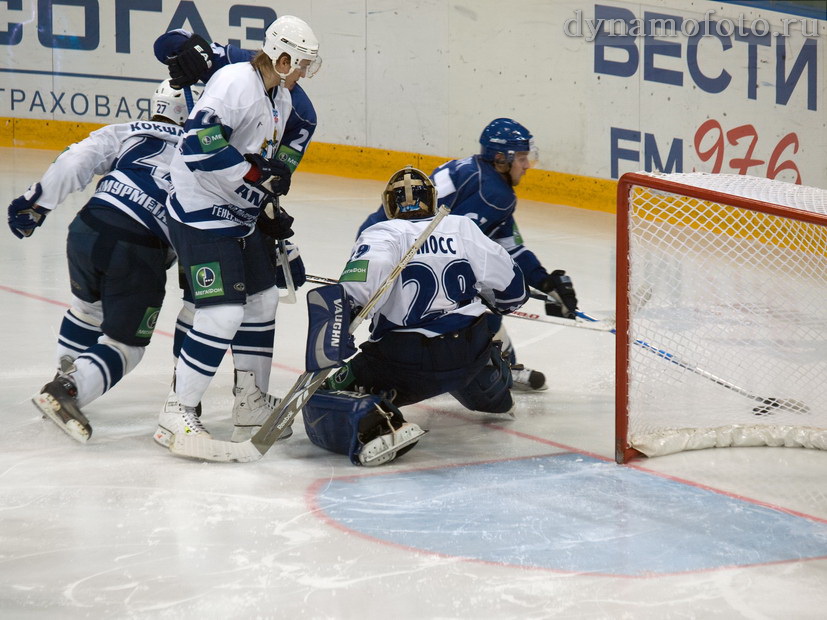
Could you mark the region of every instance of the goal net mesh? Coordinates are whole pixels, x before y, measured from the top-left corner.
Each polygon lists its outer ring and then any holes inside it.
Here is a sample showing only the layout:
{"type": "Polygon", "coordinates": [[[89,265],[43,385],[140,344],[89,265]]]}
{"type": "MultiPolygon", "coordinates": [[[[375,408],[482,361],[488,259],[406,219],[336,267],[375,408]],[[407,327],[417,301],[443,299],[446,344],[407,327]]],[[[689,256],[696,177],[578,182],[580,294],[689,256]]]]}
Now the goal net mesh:
{"type": "MultiPolygon", "coordinates": [[[[618,208],[627,214],[618,220],[619,287],[618,306],[625,305],[629,333],[618,357],[618,380],[625,382],[623,402],[618,402],[619,447],[652,456],[699,448],[768,445],[827,449],[827,230],[827,191],[743,175],[687,174],[626,175],[636,180],[620,187],[618,208]]],[[[625,324],[619,311],[618,340],[625,324]]]]}

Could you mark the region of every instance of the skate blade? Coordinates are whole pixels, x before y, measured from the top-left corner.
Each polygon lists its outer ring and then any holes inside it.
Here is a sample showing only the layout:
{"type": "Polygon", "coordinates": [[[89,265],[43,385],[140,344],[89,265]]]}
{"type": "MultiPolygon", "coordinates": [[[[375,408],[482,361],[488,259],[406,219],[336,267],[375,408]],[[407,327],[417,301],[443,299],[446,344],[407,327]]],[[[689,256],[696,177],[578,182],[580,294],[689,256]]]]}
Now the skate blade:
{"type": "Polygon", "coordinates": [[[214,462],[251,462],[259,460],[263,455],[249,440],[238,443],[216,440],[204,435],[176,435],[169,447],[171,453],[181,457],[214,462]]]}
{"type": "Polygon", "coordinates": [[[390,434],[380,436],[381,442],[377,442],[371,447],[366,446],[358,456],[360,462],[363,466],[370,467],[378,466],[393,460],[396,456],[398,451],[418,441],[427,431],[422,429],[417,424],[407,423],[399,429],[391,436],[390,434]],[[391,437],[395,437],[396,441],[392,445],[389,440],[391,437]]]}
{"type": "Polygon", "coordinates": [[[64,423],[58,412],[61,406],[50,394],[42,393],[32,398],[32,402],[41,412],[45,416],[52,420],[58,427],[70,437],[80,443],[86,443],[90,437],[90,433],[81,423],[74,419],[70,419],[64,423]]]}

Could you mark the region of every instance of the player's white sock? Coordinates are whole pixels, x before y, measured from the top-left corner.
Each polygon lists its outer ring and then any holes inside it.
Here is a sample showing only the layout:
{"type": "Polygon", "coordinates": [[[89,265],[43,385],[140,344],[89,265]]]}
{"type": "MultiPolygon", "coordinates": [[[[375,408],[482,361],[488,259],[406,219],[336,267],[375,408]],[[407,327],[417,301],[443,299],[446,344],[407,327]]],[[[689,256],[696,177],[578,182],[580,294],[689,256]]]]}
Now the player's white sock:
{"type": "Polygon", "coordinates": [[[238,327],[241,323],[244,313],[243,306],[235,304],[224,304],[197,309],[192,328],[184,339],[175,373],[176,393],[180,402],[187,406],[195,407],[202,399],[238,327]]]}

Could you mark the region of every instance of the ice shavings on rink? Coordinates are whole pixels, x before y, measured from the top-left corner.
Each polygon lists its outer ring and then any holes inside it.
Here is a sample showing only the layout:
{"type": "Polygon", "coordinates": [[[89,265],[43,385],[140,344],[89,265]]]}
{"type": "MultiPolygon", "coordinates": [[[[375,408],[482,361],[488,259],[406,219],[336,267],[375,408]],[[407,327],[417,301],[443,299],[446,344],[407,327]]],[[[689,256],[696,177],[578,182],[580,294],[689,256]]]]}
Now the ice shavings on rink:
{"type": "Polygon", "coordinates": [[[380,541],[437,554],[508,565],[630,577],[678,573],[827,557],[827,522],[797,515],[575,453],[452,467],[327,480],[316,490],[315,503],[319,509],[340,526],[380,541]]]}

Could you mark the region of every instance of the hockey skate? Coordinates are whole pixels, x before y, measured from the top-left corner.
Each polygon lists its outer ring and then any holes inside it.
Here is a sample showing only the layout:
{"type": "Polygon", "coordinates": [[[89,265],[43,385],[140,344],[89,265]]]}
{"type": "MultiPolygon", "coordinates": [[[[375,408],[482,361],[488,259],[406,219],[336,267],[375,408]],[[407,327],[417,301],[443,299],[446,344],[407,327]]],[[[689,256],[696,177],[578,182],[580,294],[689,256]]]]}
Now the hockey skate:
{"type": "MultiPolygon", "coordinates": [[[[255,382],[255,374],[251,371],[235,370],[235,384],[233,390],[235,398],[232,413],[234,428],[231,440],[235,442],[246,441],[253,436],[278,405],[280,401],[277,397],[264,393],[258,388],[255,382]]],[[[292,426],[287,427],[278,440],[288,439],[293,433],[292,426]]]]}
{"type": "Polygon", "coordinates": [[[39,394],[31,400],[44,415],[52,420],[63,431],[78,442],[85,443],[92,434],[92,429],[87,419],[80,410],[77,404],[77,389],[74,383],[67,375],[59,373],[54,380],[44,386],[39,394]]]}
{"type": "Polygon", "coordinates": [[[175,393],[171,391],[159,417],[159,422],[153,437],[160,446],[168,447],[173,442],[176,434],[187,435],[197,435],[202,434],[209,439],[210,435],[201,422],[195,407],[188,407],[181,404],[175,393]]]}
{"type": "Polygon", "coordinates": [[[519,391],[542,391],[547,389],[544,373],[527,368],[522,364],[513,364],[511,368],[513,383],[512,389],[519,391]]]}
{"type": "Polygon", "coordinates": [[[358,459],[363,466],[371,467],[381,465],[389,462],[409,451],[427,431],[420,428],[417,424],[404,422],[400,427],[385,433],[365,443],[358,455],[358,459]]]}

